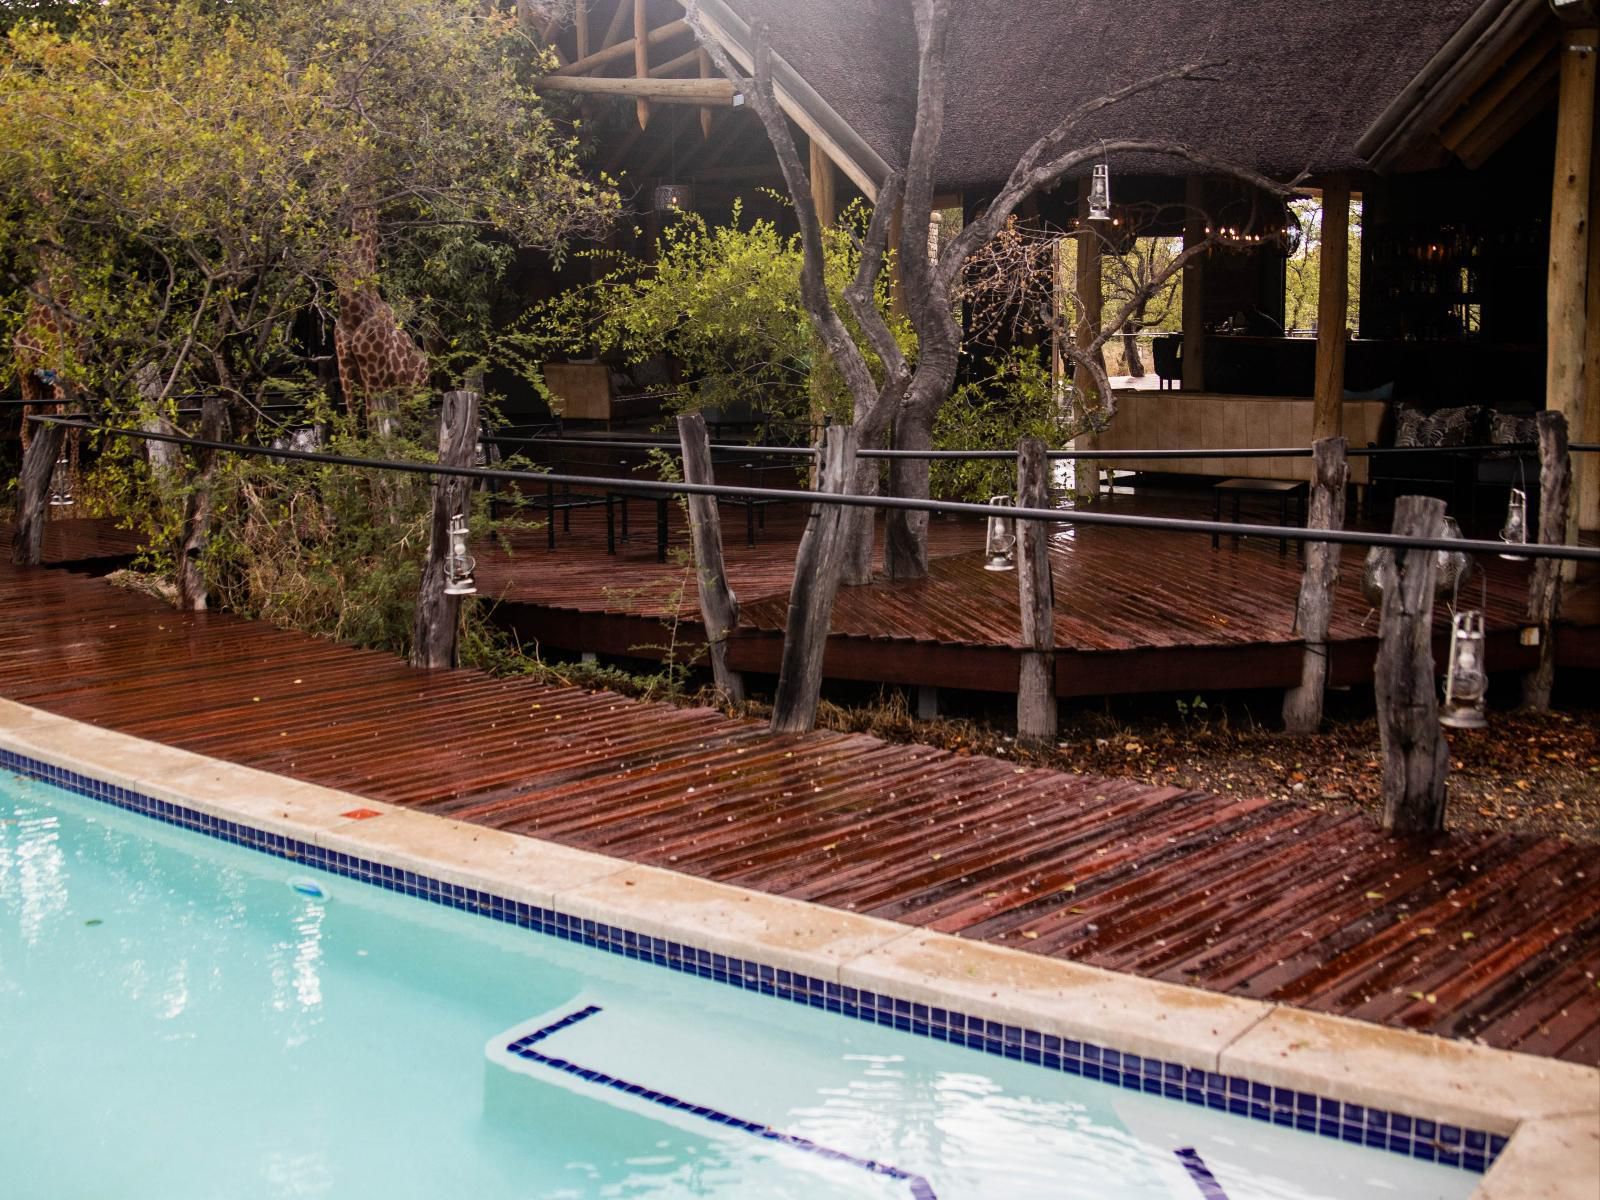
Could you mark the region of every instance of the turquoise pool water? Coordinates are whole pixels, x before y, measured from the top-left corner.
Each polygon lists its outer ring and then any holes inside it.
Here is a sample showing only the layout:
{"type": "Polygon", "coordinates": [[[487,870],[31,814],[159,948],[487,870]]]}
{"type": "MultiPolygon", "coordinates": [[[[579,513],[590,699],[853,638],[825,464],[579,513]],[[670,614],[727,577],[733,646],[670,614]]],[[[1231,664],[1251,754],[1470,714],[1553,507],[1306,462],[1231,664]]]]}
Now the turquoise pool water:
{"type": "Polygon", "coordinates": [[[15,1200],[363,1197],[405,1198],[768,1197],[1047,1197],[1262,1200],[1466,1198],[1480,1177],[1130,1092],[745,993],[423,903],[169,827],[54,788],[5,776],[0,788],[0,1190],[15,1200]]]}

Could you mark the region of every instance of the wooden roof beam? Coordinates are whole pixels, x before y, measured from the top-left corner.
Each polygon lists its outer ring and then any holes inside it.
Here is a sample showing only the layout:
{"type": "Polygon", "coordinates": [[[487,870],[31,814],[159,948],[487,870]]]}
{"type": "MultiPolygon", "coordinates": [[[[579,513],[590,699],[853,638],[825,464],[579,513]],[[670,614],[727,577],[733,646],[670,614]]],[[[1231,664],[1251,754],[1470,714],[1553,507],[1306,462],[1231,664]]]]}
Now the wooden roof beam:
{"type": "Polygon", "coordinates": [[[734,85],[725,78],[707,79],[668,79],[625,77],[559,77],[551,76],[538,81],[535,86],[537,91],[574,93],[591,96],[618,97],[643,101],[724,107],[736,106],[740,99],[734,85]]]}
{"type": "MultiPolygon", "coordinates": [[[[584,58],[573,62],[552,73],[552,78],[587,74],[597,69],[635,56],[635,39],[631,38],[606,47],[584,58]]],[[[687,21],[680,19],[650,30],[645,40],[648,46],[655,46],[691,32],[687,21]]]]}
{"type": "MultiPolygon", "coordinates": [[[[649,79],[649,33],[648,0],[634,0],[634,46],[635,76],[641,80],[649,79]]],[[[650,102],[641,98],[636,103],[638,122],[641,128],[647,128],[650,117],[650,102]]]]}

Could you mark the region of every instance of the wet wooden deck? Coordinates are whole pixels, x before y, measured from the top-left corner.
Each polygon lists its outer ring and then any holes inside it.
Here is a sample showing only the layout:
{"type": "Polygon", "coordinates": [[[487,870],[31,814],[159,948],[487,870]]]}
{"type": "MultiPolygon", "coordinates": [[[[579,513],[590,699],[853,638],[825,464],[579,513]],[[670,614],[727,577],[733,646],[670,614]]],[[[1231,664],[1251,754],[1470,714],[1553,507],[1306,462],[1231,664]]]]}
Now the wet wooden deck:
{"type": "MultiPolygon", "coordinates": [[[[1205,535],[1065,525],[1050,541],[1056,601],[1057,691],[1060,696],[1294,685],[1300,680],[1301,646],[1293,627],[1302,567],[1293,551],[1281,556],[1276,543],[1245,540],[1213,550],[1205,535]]],[[[480,592],[500,602],[500,617],[527,641],[569,650],[657,657],[662,644],[701,636],[685,520],[672,506],[669,562],[657,563],[653,520],[634,520],[631,539],[608,555],[602,509],[578,510],[549,551],[543,530],[520,532],[502,546],[478,548],[480,592]]],[[[825,668],[831,678],[1014,692],[1019,664],[1020,629],[1016,574],[984,571],[980,523],[935,519],[930,525],[931,572],[927,580],[840,589],[825,668]]],[[[805,514],[799,505],[773,509],[754,546],[747,546],[742,509],[722,509],[729,580],[741,603],[741,623],[729,646],[735,668],[772,674],[779,663],[794,557],[805,514]]],[[[1466,587],[1460,601],[1486,610],[1491,670],[1522,670],[1533,665],[1535,653],[1519,643],[1530,566],[1492,557],[1466,587]]],[[[1331,682],[1344,685],[1370,682],[1377,648],[1376,616],[1359,590],[1363,552],[1347,547],[1331,631],[1331,682]]],[[[1559,646],[1564,665],[1600,666],[1600,602],[1586,593],[1568,602],[1571,621],[1559,646]]],[[[1105,511],[1209,518],[1209,505],[1123,498],[1105,511]]],[[[1437,613],[1441,655],[1449,621],[1443,604],[1437,613]]]]}
{"type": "Polygon", "coordinates": [[[1475,834],[1404,843],[1382,836],[1364,816],[1302,811],[1291,802],[1209,794],[1019,768],[1011,763],[836,734],[770,738],[762,727],[718,715],[459,671],[416,673],[397,660],[220,614],[180,614],[152,599],[66,570],[0,568],[0,695],[62,715],[370,797],[739,885],[1142,975],[1589,1063],[1600,1061],[1600,847],[1522,836],[1475,834]]]}

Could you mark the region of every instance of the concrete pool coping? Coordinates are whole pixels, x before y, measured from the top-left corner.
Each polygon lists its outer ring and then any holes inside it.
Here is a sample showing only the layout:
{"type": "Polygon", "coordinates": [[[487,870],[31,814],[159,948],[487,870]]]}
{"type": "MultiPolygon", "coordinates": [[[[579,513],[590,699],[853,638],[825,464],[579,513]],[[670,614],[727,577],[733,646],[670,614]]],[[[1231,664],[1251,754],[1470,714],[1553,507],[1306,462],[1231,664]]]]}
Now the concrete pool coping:
{"type": "Polygon", "coordinates": [[[952,1008],[997,1021],[1353,1104],[1419,1115],[1511,1137],[1475,1193],[1479,1200],[1590,1200],[1600,1193],[1600,1070],[1112,972],[778,897],[407,809],[195,754],[0,700],[0,748],[151,797],[262,830],[556,911],[916,1003],[952,1008]]]}

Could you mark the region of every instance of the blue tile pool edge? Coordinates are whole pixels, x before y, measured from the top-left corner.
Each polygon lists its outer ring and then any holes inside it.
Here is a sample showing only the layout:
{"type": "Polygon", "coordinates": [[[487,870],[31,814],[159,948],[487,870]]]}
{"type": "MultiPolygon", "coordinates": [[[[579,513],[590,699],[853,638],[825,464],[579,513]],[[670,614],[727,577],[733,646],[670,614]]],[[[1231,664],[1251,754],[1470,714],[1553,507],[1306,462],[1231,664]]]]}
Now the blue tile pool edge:
{"type": "Polygon", "coordinates": [[[494,895],[195,810],[0,747],[0,769],[223,841],[416,898],[654,965],[866,1022],[1135,1091],[1475,1173],[1485,1173],[1510,1140],[1504,1135],[1351,1103],[1199,1069],[846,986],[745,959],[724,955],[494,895]]]}

